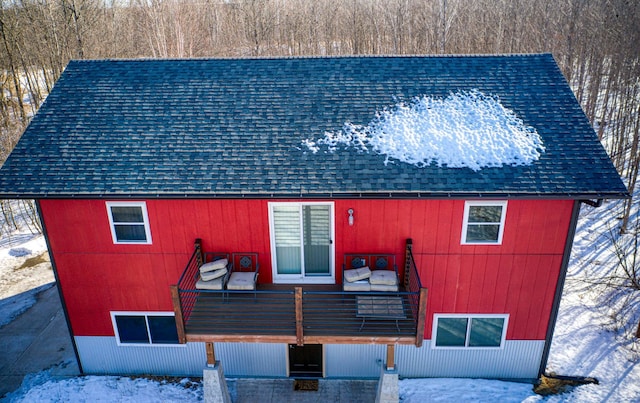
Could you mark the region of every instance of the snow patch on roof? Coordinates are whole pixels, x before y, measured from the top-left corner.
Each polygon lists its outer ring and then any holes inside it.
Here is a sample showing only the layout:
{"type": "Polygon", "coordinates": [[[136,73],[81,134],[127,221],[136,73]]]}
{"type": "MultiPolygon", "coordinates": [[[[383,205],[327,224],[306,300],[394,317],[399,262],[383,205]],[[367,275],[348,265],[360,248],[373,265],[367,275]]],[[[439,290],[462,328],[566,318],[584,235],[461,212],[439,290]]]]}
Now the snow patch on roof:
{"type": "Polygon", "coordinates": [[[497,97],[486,95],[478,90],[455,92],[443,99],[424,96],[417,97],[406,103],[401,103],[377,113],[375,118],[366,126],[348,123],[338,132],[326,132],[323,139],[305,139],[302,144],[315,154],[325,145],[328,152],[334,153],[341,146],[367,152],[372,151],[386,156],[385,165],[395,160],[422,167],[434,164],[451,168],[467,167],[475,171],[489,167],[500,167],[506,165],[528,165],[537,160],[545,149],[542,139],[534,128],[525,124],[513,111],[501,105],[497,97]]]}

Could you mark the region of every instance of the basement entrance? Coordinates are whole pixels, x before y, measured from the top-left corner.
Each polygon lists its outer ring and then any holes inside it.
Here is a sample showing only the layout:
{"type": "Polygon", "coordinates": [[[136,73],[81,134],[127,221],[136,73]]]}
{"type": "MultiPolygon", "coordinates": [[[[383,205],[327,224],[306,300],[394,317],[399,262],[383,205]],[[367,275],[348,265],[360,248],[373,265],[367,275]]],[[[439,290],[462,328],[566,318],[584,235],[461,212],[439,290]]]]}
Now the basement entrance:
{"type": "Polygon", "coordinates": [[[297,378],[319,378],[323,377],[323,349],[321,344],[309,344],[301,346],[290,344],[289,347],[289,376],[297,378]]]}

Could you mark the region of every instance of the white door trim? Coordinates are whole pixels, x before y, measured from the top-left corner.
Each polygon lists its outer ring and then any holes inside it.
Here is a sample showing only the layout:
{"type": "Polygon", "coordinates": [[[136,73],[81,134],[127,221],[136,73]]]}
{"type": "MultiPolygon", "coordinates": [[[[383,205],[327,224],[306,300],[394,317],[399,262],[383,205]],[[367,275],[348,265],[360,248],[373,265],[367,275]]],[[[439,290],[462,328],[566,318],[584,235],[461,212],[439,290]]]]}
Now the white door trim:
{"type": "MultiPolygon", "coordinates": [[[[335,284],[335,209],[334,202],[327,201],[325,202],[268,202],[269,225],[273,283],[292,284],[296,283],[305,284],[335,284]],[[302,268],[300,274],[278,274],[277,264],[273,207],[282,206],[298,206],[301,212],[303,207],[307,205],[322,205],[329,206],[330,210],[330,227],[329,264],[329,269],[330,275],[326,276],[305,276],[304,271],[304,246],[301,238],[301,262],[302,268]]],[[[301,214],[300,221],[300,233],[302,238],[304,233],[303,224],[301,214]]]]}

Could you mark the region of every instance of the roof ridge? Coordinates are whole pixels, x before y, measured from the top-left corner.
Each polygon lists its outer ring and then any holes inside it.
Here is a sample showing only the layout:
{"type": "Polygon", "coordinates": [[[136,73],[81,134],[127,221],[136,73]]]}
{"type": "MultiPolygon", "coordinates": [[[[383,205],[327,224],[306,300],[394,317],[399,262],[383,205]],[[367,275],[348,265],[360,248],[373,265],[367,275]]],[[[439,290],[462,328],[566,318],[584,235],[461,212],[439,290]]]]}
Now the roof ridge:
{"type": "Polygon", "coordinates": [[[92,59],[73,59],[69,62],[85,63],[111,61],[116,62],[138,62],[142,61],[159,62],[182,61],[232,61],[237,60],[241,61],[250,60],[301,60],[324,59],[368,59],[415,58],[434,59],[441,58],[445,59],[452,58],[462,58],[525,57],[554,56],[549,52],[543,52],[541,53],[515,53],[459,54],[371,54],[349,55],[306,55],[244,56],[200,57],[181,58],[177,57],[163,58],[151,58],[147,57],[137,58],[114,58],[92,59]]]}

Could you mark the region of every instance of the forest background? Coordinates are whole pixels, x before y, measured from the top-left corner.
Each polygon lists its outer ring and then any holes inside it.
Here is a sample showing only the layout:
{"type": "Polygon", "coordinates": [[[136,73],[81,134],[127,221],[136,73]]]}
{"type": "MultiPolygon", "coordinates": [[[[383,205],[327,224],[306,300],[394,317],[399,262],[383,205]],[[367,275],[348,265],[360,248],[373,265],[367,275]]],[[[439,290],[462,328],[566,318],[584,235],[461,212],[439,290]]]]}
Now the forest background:
{"type": "MultiPolygon", "coordinates": [[[[640,352],[640,226],[637,182],[640,160],[640,1],[636,0],[0,0],[0,165],[4,162],[70,59],[305,56],[324,55],[552,53],[598,136],[634,198],[617,203],[607,242],[618,257],[615,266],[592,274],[589,287],[605,287],[600,303],[614,312],[608,314],[636,351],[640,352]]],[[[33,234],[43,232],[32,200],[0,200],[0,237],[9,236],[25,224],[33,234]],[[28,217],[22,223],[18,217],[28,217]]]]}
{"type": "MultiPolygon", "coordinates": [[[[640,123],[640,2],[633,0],[161,0],[0,0],[0,164],[4,161],[70,59],[224,57],[321,55],[552,53],[615,165],[633,195],[638,175],[640,123]]],[[[627,200],[622,218],[621,232],[627,231],[632,200],[627,200]]],[[[24,202],[23,207],[32,210],[32,202],[24,202]]],[[[5,202],[0,205],[5,211],[10,205],[5,202]]]]}

